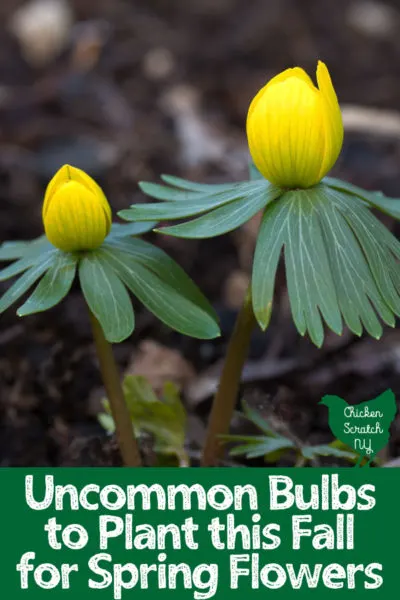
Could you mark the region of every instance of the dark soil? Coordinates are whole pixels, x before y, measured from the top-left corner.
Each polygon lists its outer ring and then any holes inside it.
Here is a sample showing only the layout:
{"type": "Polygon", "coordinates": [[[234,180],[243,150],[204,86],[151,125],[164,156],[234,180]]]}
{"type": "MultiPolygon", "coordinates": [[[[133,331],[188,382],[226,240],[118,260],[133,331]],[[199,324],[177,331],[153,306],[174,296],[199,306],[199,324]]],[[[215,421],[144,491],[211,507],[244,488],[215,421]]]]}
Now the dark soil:
{"type": "MultiPolygon", "coordinates": [[[[136,182],[157,179],[162,172],[207,182],[240,180],[247,177],[247,157],[244,125],[248,103],[265,80],[284,68],[298,64],[313,72],[319,57],[329,65],[341,103],[396,110],[400,109],[400,1],[385,2],[393,11],[386,32],[367,29],[349,9],[365,2],[341,0],[119,0],[70,0],[76,17],[65,49],[46,64],[35,66],[25,59],[7,24],[21,1],[2,0],[0,12],[0,241],[32,238],[41,234],[41,204],[46,183],[60,164],[71,163],[88,171],[103,187],[115,212],[143,199],[136,182]],[[184,144],[182,114],[189,123],[199,120],[206,139],[195,141],[193,156],[184,144]]],[[[12,309],[0,317],[0,466],[119,465],[115,443],[105,435],[97,421],[100,380],[85,308],[77,286],[63,303],[47,313],[18,320],[12,309]]],[[[291,323],[284,286],[281,281],[271,327],[266,335],[256,334],[243,385],[244,396],[286,430],[307,443],[329,443],[332,439],[325,410],[316,404],[325,393],[337,394],[354,403],[369,399],[390,387],[400,399],[400,332],[388,329],[381,340],[328,335],[323,350],[316,350],[308,340],[300,338],[291,323]]],[[[246,231],[196,243],[153,235],[152,240],[177,259],[215,305],[220,313],[226,341],[199,343],[169,331],[137,305],[137,328],[133,337],[114,349],[123,370],[142,340],[151,339],[178,350],[195,368],[199,384],[220,359],[234,320],[234,308],[225,288],[233,273],[248,274],[252,246],[251,235],[246,231]]],[[[335,174],[366,188],[400,196],[400,135],[362,133],[349,133],[335,174]]],[[[200,394],[197,402],[187,400],[189,413],[199,427],[190,432],[192,448],[199,447],[203,423],[210,407],[210,394],[200,394]]],[[[393,426],[387,461],[400,455],[400,419],[393,426]]],[[[385,221],[397,233],[394,223],[385,221]]]]}

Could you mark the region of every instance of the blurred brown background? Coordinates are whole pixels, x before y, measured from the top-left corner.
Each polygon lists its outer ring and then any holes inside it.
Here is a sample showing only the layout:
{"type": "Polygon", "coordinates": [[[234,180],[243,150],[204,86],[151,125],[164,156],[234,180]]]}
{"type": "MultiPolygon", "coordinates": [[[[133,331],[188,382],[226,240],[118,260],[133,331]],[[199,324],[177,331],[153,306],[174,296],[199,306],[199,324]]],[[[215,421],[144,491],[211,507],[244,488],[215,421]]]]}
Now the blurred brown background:
{"type": "MultiPolygon", "coordinates": [[[[58,167],[69,162],[89,172],[103,187],[115,212],[143,198],[136,184],[140,180],[156,180],[161,172],[209,182],[246,179],[248,160],[244,124],[249,101],[268,78],[289,66],[301,65],[313,76],[318,58],[327,62],[343,109],[346,128],[345,146],[334,173],[361,186],[400,196],[400,1],[356,0],[89,0],[2,0],[0,11],[0,241],[31,238],[41,234],[41,204],[46,183],[58,167]]],[[[0,318],[0,465],[113,464],[117,460],[96,421],[101,390],[84,307],[77,288],[64,303],[46,314],[17,321],[13,309],[0,318]]],[[[390,386],[400,398],[400,337],[396,331],[387,331],[380,342],[329,335],[323,350],[318,351],[306,340],[301,340],[292,326],[284,286],[280,281],[272,325],[266,336],[255,335],[250,361],[245,372],[244,395],[286,431],[309,443],[332,440],[325,411],[316,406],[324,393],[336,393],[353,402],[367,400],[390,386]]],[[[156,387],[167,377],[181,384],[189,412],[189,443],[198,448],[225,341],[198,343],[169,332],[138,306],[138,326],[133,338],[115,349],[122,368],[148,375],[156,387]]],[[[210,241],[192,242],[158,236],[152,238],[184,266],[219,310],[224,334],[228,336],[247,283],[257,225],[256,218],[239,232],[210,241]]],[[[400,426],[397,422],[385,461],[399,454],[400,426]]]]}

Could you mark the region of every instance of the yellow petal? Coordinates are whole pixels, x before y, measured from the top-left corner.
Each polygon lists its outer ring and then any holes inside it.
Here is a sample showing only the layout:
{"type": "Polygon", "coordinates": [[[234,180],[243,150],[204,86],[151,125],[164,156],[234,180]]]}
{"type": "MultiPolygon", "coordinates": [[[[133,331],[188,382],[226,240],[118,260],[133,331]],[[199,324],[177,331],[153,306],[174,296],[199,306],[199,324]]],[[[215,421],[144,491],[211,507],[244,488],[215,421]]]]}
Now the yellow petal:
{"type": "Polygon", "coordinates": [[[110,224],[112,219],[111,210],[108,202],[100,186],[86,173],[82,170],[73,166],[66,164],[60,168],[49,183],[46,190],[45,195],[42,212],[44,218],[51,198],[57,188],[71,181],[75,181],[81,184],[97,196],[102,203],[110,224]]]}
{"type": "Polygon", "coordinates": [[[56,174],[47,187],[43,208],[43,221],[46,235],[51,243],[65,252],[94,249],[100,246],[109,232],[111,225],[111,209],[100,187],[85,172],[65,164],[56,174]]]}
{"type": "Polygon", "coordinates": [[[272,85],[261,95],[247,121],[247,129],[250,152],[257,167],[268,180],[283,187],[308,187],[317,182],[322,163],[324,148],[321,101],[318,91],[306,81],[297,77],[289,77],[283,81],[272,85]]]}
{"type": "Polygon", "coordinates": [[[44,201],[42,209],[42,214],[43,218],[45,217],[49,203],[51,197],[56,189],[66,183],[71,179],[69,172],[69,165],[65,165],[59,169],[50,181],[47,186],[45,194],[44,201]]]}
{"type": "Polygon", "coordinates": [[[325,64],[319,60],[317,70],[317,80],[324,108],[325,148],[325,156],[321,167],[320,178],[324,177],[335,163],[340,153],[343,143],[344,132],[342,118],[339,103],[331,79],[329,72],[325,64]]]}
{"type": "Polygon", "coordinates": [[[309,76],[305,71],[305,70],[299,67],[295,67],[293,68],[289,68],[274,77],[268,82],[267,86],[274,85],[276,83],[280,83],[290,78],[294,77],[301,80],[306,83],[307,83],[313,88],[315,88],[314,84],[309,76]]]}
{"type": "Polygon", "coordinates": [[[289,68],[277,75],[272,78],[258,93],[254,98],[249,108],[248,115],[248,119],[260,99],[264,94],[268,88],[277,83],[281,83],[291,77],[296,77],[301,80],[309,84],[313,88],[315,87],[312,81],[306,72],[302,68],[299,67],[289,68]]]}
{"type": "Polygon", "coordinates": [[[340,151],[343,138],[343,129],[339,105],[326,66],[320,62],[317,73],[320,89],[316,88],[306,73],[300,68],[289,69],[278,75],[259,91],[250,105],[247,121],[247,132],[250,152],[256,166],[264,176],[273,183],[282,187],[310,187],[318,183],[335,162],[340,151]]]}

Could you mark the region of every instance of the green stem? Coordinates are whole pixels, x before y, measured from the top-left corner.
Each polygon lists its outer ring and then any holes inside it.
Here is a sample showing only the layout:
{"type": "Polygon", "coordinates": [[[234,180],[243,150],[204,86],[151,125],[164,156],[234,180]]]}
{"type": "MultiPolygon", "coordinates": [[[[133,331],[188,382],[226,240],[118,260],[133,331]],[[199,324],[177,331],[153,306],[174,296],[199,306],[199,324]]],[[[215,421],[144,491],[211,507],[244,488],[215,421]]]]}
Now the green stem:
{"type": "Polygon", "coordinates": [[[223,451],[223,447],[219,436],[228,434],[236,403],[241,379],[242,370],[248,354],[252,332],[256,324],[252,306],[251,289],[249,288],[243,305],[238,315],[232,335],[228,345],[227,351],[218,389],[214,398],[201,462],[201,466],[215,466],[220,458],[223,451]]]}
{"type": "Polygon", "coordinates": [[[122,459],[125,466],[130,467],[137,467],[141,466],[141,459],[139,449],[133,431],[131,417],[126,404],[118,370],[110,343],[106,339],[102,328],[99,322],[92,312],[89,311],[90,318],[94,340],[99,361],[101,374],[106,391],[116,429],[116,434],[122,459]]]}

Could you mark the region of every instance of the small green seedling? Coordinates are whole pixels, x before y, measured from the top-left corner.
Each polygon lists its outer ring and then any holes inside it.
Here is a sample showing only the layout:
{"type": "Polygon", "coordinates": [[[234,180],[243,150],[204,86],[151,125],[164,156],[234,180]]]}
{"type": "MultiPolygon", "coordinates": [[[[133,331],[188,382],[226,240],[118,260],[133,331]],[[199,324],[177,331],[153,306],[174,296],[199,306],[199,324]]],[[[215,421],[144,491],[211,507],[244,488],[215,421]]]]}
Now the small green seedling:
{"type": "Polygon", "coordinates": [[[358,455],[349,448],[337,447],[337,441],[330,444],[316,445],[312,446],[301,443],[297,438],[284,436],[277,432],[258,411],[250,407],[248,403],[244,401],[242,403],[243,417],[250,422],[261,431],[263,435],[226,435],[222,437],[223,441],[236,444],[229,452],[232,457],[244,456],[248,459],[263,458],[266,463],[273,463],[284,457],[293,456],[295,460],[295,466],[304,466],[311,462],[315,462],[321,457],[330,457],[356,463],[358,455]]]}
{"type": "MultiPolygon", "coordinates": [[[[153,448],[158,460],[158,466],[163,465],[171,457],[177,459],[174,464],[183,467],[189,466],[189,458],[185,449],[186,420],[187,418],[186,411],[182,403],[178,387],[172,382],[164,383],[160,399],[154,392],[149,382],[145,377],[137,375],[128,375],[124,379],[122,384],[125,398],[131,418],[133,427],[138,438],[145,434],[152,436],[154,444],[153,448]]],[[[99,420],[103,427],[111,434],[115,432],[115,425],[108,400],[104,398],[103,405],[106,412],[99,414],[99,420]]]]}

